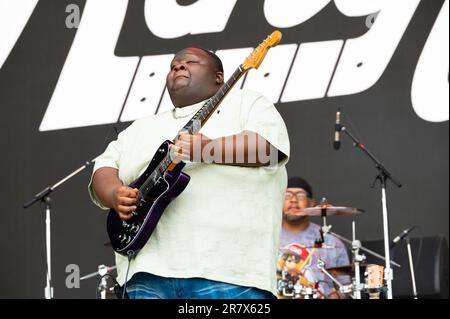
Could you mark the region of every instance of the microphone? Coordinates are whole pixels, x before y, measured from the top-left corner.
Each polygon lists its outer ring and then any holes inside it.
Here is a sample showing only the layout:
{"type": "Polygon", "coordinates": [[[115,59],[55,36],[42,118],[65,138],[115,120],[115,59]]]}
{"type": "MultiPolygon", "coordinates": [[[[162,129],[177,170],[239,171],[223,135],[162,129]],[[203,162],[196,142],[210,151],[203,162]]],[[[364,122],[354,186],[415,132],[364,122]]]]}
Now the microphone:
{"type": "Polygon", "coordinates": [[[415,225],[410,228],[405,230],[392,240],[392,243],[390,247],[392,249],[398,242],[409,234],[413,229],[417,227],[416,225],[415,225]]]}
{"type": "Polygon", "coordinates": [[[333,145],[334,149],[337,150],[340,148],[340,135],[341,129],[340,120],[340,116],[341,112],[339,107],[338,110],[336,114],[335,131],[335,135],[333,145]]]}

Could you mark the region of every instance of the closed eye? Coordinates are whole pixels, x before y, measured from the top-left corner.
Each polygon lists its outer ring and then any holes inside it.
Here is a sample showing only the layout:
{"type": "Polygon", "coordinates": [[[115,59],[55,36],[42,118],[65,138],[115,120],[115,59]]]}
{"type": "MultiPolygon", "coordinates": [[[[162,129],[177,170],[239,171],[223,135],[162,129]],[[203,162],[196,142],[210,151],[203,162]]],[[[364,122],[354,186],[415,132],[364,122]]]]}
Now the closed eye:
{"type": "MultiPolygon", "coordinates": [[[[195,60],[190,60],[185,62],[187,63],[185,64],[195,64],[200,62],[195,60]]],[[[170,70],[172,70],[177,66],[175,65],[171,65],[170,68],[170,70]]]]}

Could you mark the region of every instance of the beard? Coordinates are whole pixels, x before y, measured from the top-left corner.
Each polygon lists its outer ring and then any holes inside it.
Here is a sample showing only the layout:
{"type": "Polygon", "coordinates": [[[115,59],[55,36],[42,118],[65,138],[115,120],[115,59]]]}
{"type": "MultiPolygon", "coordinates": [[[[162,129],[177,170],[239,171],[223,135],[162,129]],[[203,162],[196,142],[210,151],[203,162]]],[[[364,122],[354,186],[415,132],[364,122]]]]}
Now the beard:
{"type": "Polygon", "coordinates": [[[307,220],[307,216],[296,215],[292,215],[287,213],[283,213],[283,218],[285,222],[291,225],[298,225],[303,223],[307,220]]]}

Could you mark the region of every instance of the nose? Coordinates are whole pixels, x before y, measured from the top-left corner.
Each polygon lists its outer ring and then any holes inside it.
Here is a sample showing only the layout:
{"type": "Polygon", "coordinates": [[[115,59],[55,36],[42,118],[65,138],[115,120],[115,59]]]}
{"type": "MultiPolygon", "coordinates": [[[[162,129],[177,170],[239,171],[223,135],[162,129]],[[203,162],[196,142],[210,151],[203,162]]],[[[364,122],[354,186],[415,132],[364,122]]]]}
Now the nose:
{"type": "Polygon", "coordinates": [[[176,72],[182,70],[186,70],[186,65],[183,63],[181,63],[179,64],[174,67],[174,71],[176,72]]]}

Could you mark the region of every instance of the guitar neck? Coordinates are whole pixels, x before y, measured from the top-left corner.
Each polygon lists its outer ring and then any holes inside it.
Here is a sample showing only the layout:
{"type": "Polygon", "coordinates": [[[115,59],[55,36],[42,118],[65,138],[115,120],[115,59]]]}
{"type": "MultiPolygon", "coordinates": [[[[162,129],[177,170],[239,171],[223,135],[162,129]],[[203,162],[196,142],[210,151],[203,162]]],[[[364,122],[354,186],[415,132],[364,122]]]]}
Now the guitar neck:
{"type": "MultiPolygon", "coordinates": [[[[201,129],[211,116],[218,107],[225,97],[242,76],[245,74],[244,68],[240,65],[234,72],[230,78],[221,87],[199,110],[186,124],[181,131],[187,131],[191,134],[195,134],[201,129]]],[[[175,137],[174,142],[177,137],[175,137]]]]}
{"type": "MultiPolygon", "coordinates": [[[[221,87],[200,109],[186,124],[183,128],[172,141],[175,143],[179,133],[182,131],[187,131],[191,134],[196,134],[207,121],[217,108],[231,89],[237,82],[248,70],[244,70],[243,66],[241,64],[234,72],[230,78],[221,87]]],[[[154,178],[157,174],[161,174],[167,170],[172,168],[175,166],[168,154],[161,162],[157,167],[150,178],[154,178]]]]}

